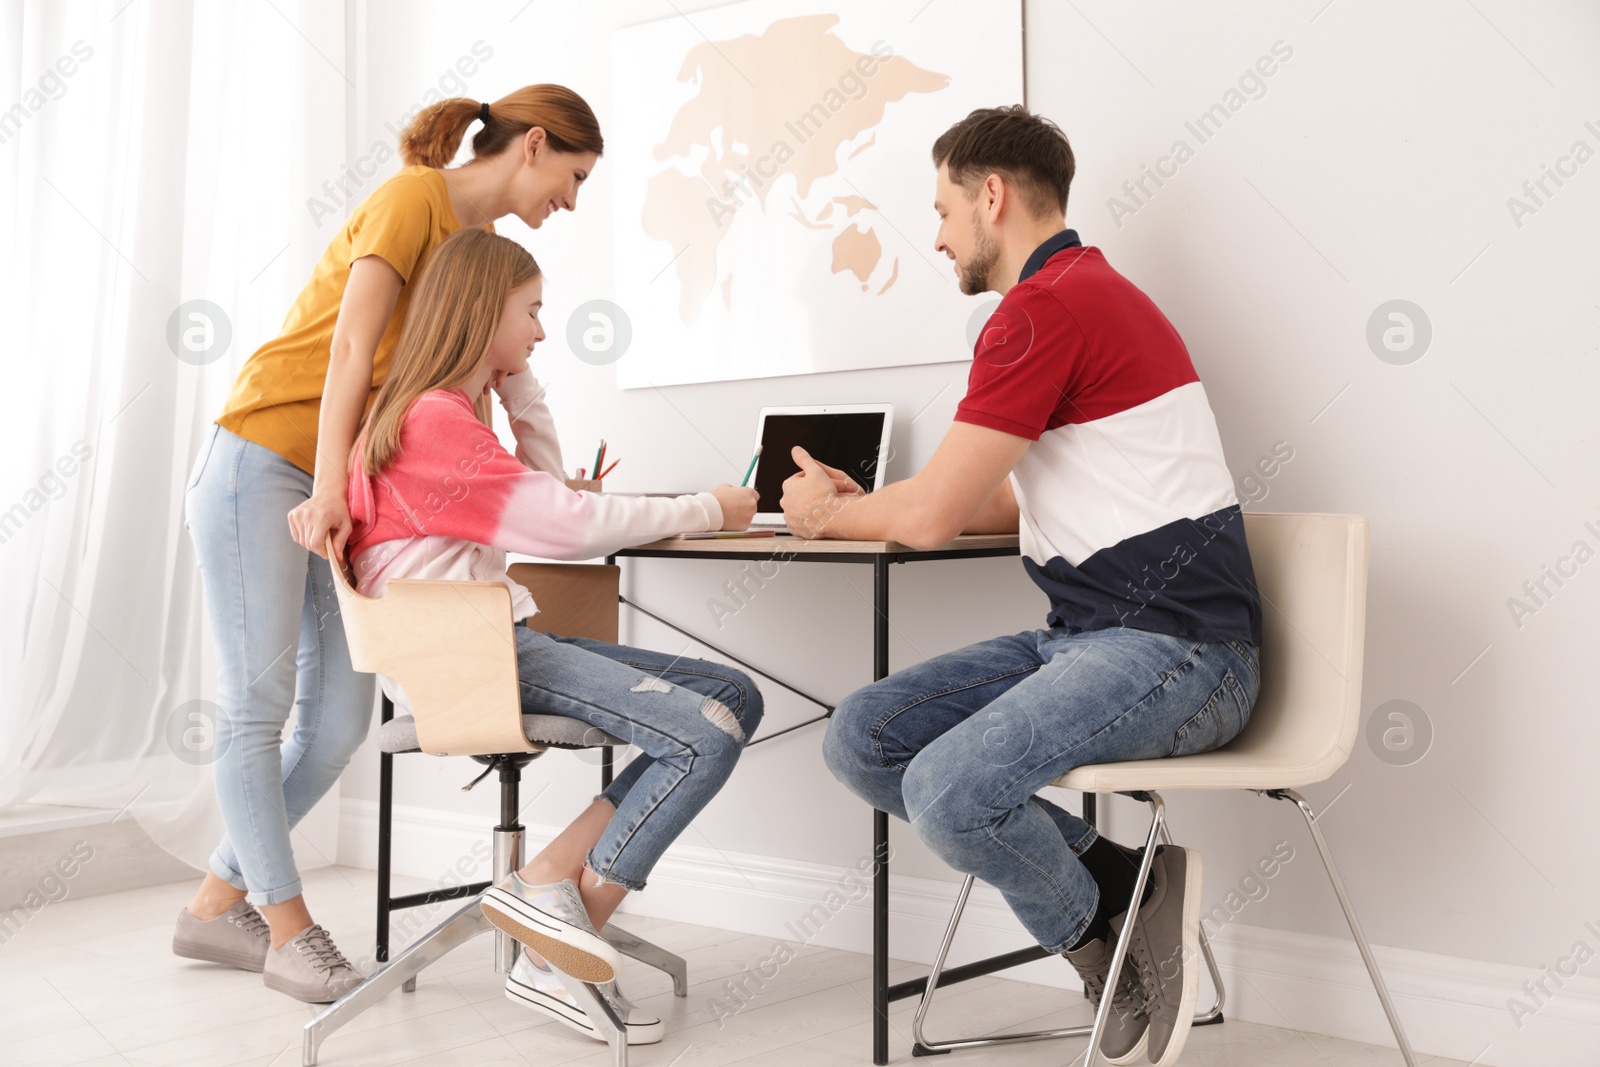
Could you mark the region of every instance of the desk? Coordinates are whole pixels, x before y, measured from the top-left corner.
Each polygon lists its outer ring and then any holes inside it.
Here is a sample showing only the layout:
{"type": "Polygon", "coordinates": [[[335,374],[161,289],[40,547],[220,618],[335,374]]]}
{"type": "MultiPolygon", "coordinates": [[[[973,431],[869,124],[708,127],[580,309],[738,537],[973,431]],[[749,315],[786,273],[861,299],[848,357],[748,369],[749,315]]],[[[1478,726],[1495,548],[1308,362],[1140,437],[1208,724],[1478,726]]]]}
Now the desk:
{"type": "MultiPolygon", "coordinates": [[[[792,537],[705,539],[670,538],[620,551],[606,560],[613,563],[617,557],[844,563],[871,564],[874,578],[874,681],[889,675],[889,565],[900,563],[1019,555],[1016,535],[963,534],[939,549],[921,550],[893,541],[808,540],[792,537]]],[[[874,810],[872,816],[876,866],[873,884],[873,1064],[888,1063],[888,1007],[891,1001],[922,995],[926,978],[888,985],[889,950],[888,881],[888,814],[874,810]]],[[[1048,956],[1038,945],[943,971],[940,987],[1048,956]]],[[[1084,818],[1094,822],[1093,798],[1085,796],[1084,818]]],[[[652,614],[653,618],[706,645],[702,639],[652,614]]],[[[602,776],[609,778],[609,748],[602,776]]],[[[754,745],[778,735],[773,734],[750,742],[754,745]]],[[[624,597],[623,602],[638,610],[645,610],[624,597]]]]}

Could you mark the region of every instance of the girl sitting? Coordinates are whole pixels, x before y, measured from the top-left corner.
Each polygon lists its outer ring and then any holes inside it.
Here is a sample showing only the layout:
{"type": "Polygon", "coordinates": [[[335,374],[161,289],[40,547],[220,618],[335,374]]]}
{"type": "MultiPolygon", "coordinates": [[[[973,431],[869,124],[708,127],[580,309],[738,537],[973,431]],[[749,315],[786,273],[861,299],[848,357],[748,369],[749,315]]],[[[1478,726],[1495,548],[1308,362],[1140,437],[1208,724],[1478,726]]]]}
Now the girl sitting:
{"type": "MultiPolygon", "coordinates": [[[[529,593],[505,574],[506,552],[580,561],[680,532],[747,528],[757,505],[756,491],[723,484],[705,492],[669,498],[608,495],[568,489],[552,420],[526,360],[545,335],[538,319],[542,298],[541,270],[526,250],[510,239],[470,227],[441,242],[423,271],[390,371],[354,445],[348,491],[353,527],[347,546],[359,593],[379,597],[392,577],[504,581],[518,622],[538,611],[529,593]],[[491,389],[499,396],[517,439],[516,456],[506,451],[492,428],[487,398],[491,389]]],[[[520,625],[514,627],[523,711],[571,716],[631,742],[642,751],[581,815],[532,860],[485,892],[480,904],[490,920],[525,946],[507,984],[507,995],[598,1039],[599,1033],[550,968],[596,984],[627,1025],[630,1045],[661,1040],[662,1024],[627,1002],[614,983],[619,954],[598,932],[629,891],[641,890],[660,855],[724,784],[763,713],[761,694],[746,674],[726,666],[583,638],[548,635],[520,625]]],[[[403,707],[405,697],[393,680],[379,676],[385,691],[403,707]]]]}

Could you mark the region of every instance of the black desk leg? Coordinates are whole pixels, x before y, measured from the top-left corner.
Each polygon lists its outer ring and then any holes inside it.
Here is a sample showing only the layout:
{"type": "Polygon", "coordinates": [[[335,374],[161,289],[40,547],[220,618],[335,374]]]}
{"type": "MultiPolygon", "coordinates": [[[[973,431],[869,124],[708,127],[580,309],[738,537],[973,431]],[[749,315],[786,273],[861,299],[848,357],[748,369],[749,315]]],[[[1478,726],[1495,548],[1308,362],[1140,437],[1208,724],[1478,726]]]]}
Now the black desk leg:
{"type": "MultiPolygon", "coordinates": [[[[601,747],[601,790],[607,788],[612,783],[614,770],[613,759],[613,749],[609,747],[601,747]]],[[[604,558],[607,565],[615,565],[617,558],[614,554],[604,558]]]]}
{"type": "MultiPolygon", "coordinates": [[[[873,1064],[882,1066],[888,1063],[889,875],[888,813],[874,810],[873,815],[874,856],[877,863],[874,875],[873,918],[873,1064]]],[[[874,681],[887,677],[889,670],[889,561],[881,554],[874,559],[874,681]]]]}

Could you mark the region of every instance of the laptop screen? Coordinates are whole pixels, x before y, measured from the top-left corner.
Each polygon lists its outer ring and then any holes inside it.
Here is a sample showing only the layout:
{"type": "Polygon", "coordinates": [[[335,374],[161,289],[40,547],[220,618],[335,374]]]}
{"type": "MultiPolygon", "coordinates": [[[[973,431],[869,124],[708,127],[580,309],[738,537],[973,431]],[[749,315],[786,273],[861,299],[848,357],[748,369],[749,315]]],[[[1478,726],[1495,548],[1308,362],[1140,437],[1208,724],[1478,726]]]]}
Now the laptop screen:
{"type": "Polygon", "coordinates": [[[762,449],[754,483],[759,495],[758,512],[781,512],[782,483],[799,470],[791,455],[792,446],[799,445],[819,461],[846,473],[866,491],[872,491],[876,478],[879,447],[883,437],[885,413],[880,412],[849,412],[832,414],[770,414],[764,419],[761,443],[762,449]]]}

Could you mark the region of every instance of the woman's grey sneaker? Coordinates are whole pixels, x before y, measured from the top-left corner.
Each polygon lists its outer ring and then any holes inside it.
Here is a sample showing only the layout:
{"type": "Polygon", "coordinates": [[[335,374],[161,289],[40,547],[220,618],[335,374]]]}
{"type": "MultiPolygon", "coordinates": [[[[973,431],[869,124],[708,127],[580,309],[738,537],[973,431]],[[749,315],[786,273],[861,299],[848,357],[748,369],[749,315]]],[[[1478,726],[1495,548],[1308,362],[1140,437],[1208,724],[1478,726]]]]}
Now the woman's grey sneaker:
{"type": "Polygon", "coordinates": [[[190,913],[186,907],[180,909],[172,944],[174,955],[222,964],[260,973],[263,969],[270,945],[270,932],[267,922],[247,900],[242,898],[226,912],[210,920],[203,920],[190,913]]]}
{"type": "MultiPolygon", "coordinates": [[[[1132,932],[1128,956],[1134,963],[1148,1004],[1148,1056],[1154,1067],[1170,1067],[1180,1056],[1190,1030],[1198,994],[1199,962],[1199,915],[1203,866],[1199,852],[1175,846],[1159,845],[1150,868],[1154,890],[1138,912],[1138,919],[1132,932]]],[[[1120,935],[1126,919],[1126,912],[1109,920],[1114,932],[1120,935]]]]}
{"type": "Polygon", "coordinates": [[[277,948],[269,948],[263,974],[264,985],[308,1003],[331,1003],[360,985],[364,978],[334,944],[329,933],[318,924],[314,924],[277,948]]]}
{"type": "Polygon", "coordinates": [[[598,983],[612,981],[620,964],[620,954],[593,928],[576,884],[570,879],[548,884],[529,884],[514,870],[483,893],[479,904],[490,923],[533,950],[562,972],[585,982],[598,983]]]}
{"type": "MultiPolygon", "coordinates": [[[[570,994],[553,968],[534,964],[527,952],[521,952],[505,984],[506,996],[513,1001],[559,1021],[591,1038],[602,1042],[606,1039],[586,1012],[570,994]]],[[[617,1016],[625,1022],[628,1046],[660,1043],[664,1034],[664,1027],[660,1019],[641,1010],[623,996],[615,981],[595,985],[617,1016]]]]}
{"type": "MultiPolygon", "coordinates": [[[[1147,1052],[1148,1024],[1143,988],[1137,977],[1130,953],[1124,960],[1100,1045],[1101,1052],[1109,1064],[1122,1065],[1141,1061],[1147,1052]]],[[[1076,969],[1083,981],[1092,1004],[1098,1009],[1108,977],[1115,945],[1097,937],[1076,950],[1064,950],[1062,954],[1076,969]]]]}

